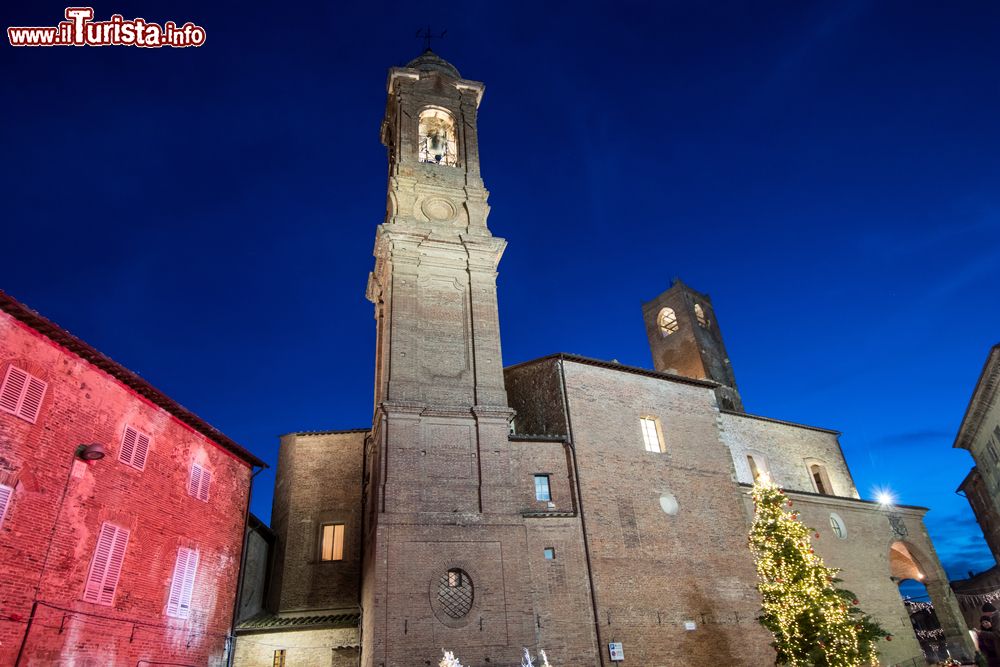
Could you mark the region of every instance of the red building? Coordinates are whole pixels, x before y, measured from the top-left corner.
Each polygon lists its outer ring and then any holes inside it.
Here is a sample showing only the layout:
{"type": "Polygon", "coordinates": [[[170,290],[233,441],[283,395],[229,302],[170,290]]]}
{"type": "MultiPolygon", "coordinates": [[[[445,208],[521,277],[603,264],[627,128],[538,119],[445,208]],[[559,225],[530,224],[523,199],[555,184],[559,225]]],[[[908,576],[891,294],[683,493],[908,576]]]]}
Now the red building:
{"type": "Polygon", "coordinates": [[[0,563],[0,665],[224,665],[238,580],[252,475],[263,462],[136,375],[0,291],[0,563]]]}

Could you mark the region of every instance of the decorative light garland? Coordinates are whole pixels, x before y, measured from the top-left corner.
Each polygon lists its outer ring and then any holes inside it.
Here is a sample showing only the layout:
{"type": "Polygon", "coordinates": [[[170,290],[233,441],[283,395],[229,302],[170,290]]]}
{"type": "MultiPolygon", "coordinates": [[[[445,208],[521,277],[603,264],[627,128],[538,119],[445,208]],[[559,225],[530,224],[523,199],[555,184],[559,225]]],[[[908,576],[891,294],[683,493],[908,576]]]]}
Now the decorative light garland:
{"type": "Polygon", "coordinates": [[[827,567],[811,546],[813,535],[818,539],[820,534],[798,521],[798,512],[790,510],[793,504],[776,485],[767,480],[758,480],[753,489],[755,516],[748,541],[756,563],[762,604],[761,624],[772,632],[779,664],[795,667],[859,667],[863,665],[878,665],[877,640],[882,637],[891,642],[891,636],[857,607],[858,601],[853,594],[836,586],[838,569],[827,567]]]}

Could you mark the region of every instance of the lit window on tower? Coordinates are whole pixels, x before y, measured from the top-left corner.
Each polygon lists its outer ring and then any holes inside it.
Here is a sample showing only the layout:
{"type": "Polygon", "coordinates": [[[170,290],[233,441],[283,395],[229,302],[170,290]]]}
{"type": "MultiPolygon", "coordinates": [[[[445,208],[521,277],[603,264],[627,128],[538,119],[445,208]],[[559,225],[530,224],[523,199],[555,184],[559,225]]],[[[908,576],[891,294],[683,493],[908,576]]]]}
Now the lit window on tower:
{"type": "Polygon", "coordinates": [[[420,162],[453,166],[457,164],[457,143],[455,123],[451,115],[442,109],[429,108],[422,111],[419,116],[419,158],[420,162]]]}
{"type": "Polygon", "coordinates": [[[679,330],[675,311],[672,308],[666,307],[659,312],[657,319],[657,323],[661,333],[665,337],[679,330]]]}
{"type": "Polygon", "coordinates": [[[694,306],[694,310],[697,322],[701,326],[707,329],[709,325],[709,321],[701,305],[696,303],[694,306]]]}

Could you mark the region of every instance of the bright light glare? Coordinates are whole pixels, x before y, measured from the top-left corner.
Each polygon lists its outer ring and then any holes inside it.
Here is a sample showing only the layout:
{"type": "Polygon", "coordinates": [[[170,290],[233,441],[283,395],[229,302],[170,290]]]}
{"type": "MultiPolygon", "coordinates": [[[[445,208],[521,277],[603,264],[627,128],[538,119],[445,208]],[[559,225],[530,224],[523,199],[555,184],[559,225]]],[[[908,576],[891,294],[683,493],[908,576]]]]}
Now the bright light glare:
{"type": "Polygon", "coordinates": [[[887,489],[876,489],[876,501],[883,506],[892,506],[895,502],[895,496],[887,489]]]}

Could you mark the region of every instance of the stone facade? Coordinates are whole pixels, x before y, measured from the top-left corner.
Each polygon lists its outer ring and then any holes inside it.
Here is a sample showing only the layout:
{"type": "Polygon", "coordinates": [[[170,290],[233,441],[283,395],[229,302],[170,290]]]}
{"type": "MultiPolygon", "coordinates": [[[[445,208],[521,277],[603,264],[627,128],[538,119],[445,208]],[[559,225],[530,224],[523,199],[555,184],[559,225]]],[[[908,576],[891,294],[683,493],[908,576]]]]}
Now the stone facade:
{"type": "Polygon", "coordinates": [[[953,446],[968,450],[975,463],[974,469],[958,489],[964,492],[973,510],[996,561],[1000,563],[1000,343],[992,348],[977,383],[953,446]]]}
{"type": "Polygon", "coordinates": [[[125,369],[0,292],[0,380],[0,472],[0,494],[8,495],[0,529],[0,559],[5,565],[0,584],[0,664],[49,665],[223,664],[235,601],[252,468],[263,463],[125,369]],[[171,610],[170,598],[180,548],[195,550],[199,559],[192,573],[189,612],[171,610]],[[12,413],[10,374],[21,370],[35,377],[42,402],[28,412],[12,413]],[[100,583],[91,574],[104,561],[97,543],[109,524],[120,532],[108,560],[119,564],[117,583],[112,572],[100,583]],[[134,467],[121,461],[122,453],[144,448],[125,439],[127,426],[149,437],[142,462],[131,457],[134,467]],[[202,500],[188,493],[194,463],[212,475],[202,500]],[[105,454],[101,460],[80,460],[96,450],[98,444],[105,454]],[[95,584],[95,601],[86,600],[89,584],[95,584]]]}
{"type": "MultiPolygon", "coordinates": [[[[976,463],[957,490],[967,498],[996,562],[1000,563],[1000,343],[991,349],[974,390],[953,446],[968,450],[976,463]]],[[[983,605],[988,602],[995,607],[1000,607],[1000,567],[995,566],[979,574],[970,573],[969,579],[953,582],[953,587],[958,596],[969,628],[978,628],[983,605]]]]}
{"type": "Polygon", "coordinates": [[[374,420],[370,431],[290,435],[282,439],[273,517],[276,539],[269,615],[241,624],[237,664],[270,665],[274,655],[259,647],[287,651],[287,659],[321,647],[312,664],[336,664],[348,636],[314,634],[322,622],[348,630],[352,612],[361,614],[355,630],[362,667],[395,667],[436,664],[445,646],[469,666],[517,665],[523,647],[546,650],[554,665],[611,665],[608,643],[622,642],[626,663],[648,667],[772,664],[771,636],[755,621],[760,607],[754,565],[746,544],[752,513],[748,493],[753,477],[766,472],[784,485],[821,536],[816,547],[864,600],[862,604],[899,638],[882,646],[886,665],[921,655],[896,586],[900,578],[924,579],[957,655],[970,652],[957,609],[922,523],[923,508],[885,508],[860,500],[834,431],[745,414],[711,300],[679,282],[643,307],[656,371],[560,353],[502,369],[495,273],[505,244],[487,228],[487,193],[480,178],[476,126],[483,88],[429,51],[403,68],[391,69],[381,138],[390,151],[387,216],[376,232],[375,262],[366,293],[374,305],[377,335],[374,420]],[[317,541],[325,517],[350,526],[344,563],[316,563],[317,541]]]}

